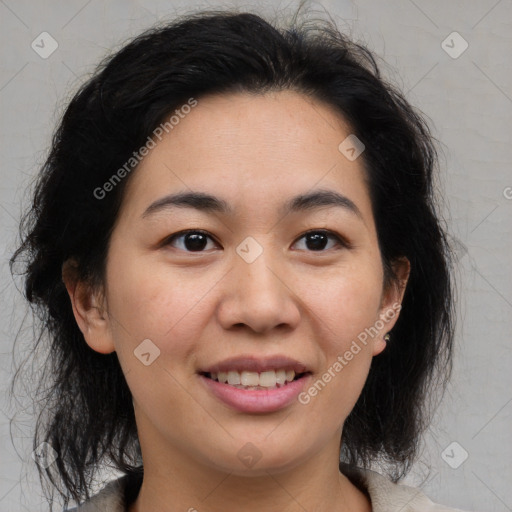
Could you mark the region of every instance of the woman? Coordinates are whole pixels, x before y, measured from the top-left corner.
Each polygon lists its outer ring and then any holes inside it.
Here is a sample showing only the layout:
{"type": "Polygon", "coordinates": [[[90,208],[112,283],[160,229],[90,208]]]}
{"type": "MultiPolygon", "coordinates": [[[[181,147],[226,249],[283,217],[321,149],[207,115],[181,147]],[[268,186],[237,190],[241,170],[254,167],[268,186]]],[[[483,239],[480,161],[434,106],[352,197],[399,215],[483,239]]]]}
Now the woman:
{"type": "Polygon", "coordinates": [[[179,510],[442,511],[419,490],[397,483],[414,461],[420,436],[428,423],[429,402],[450,374],[453,331],[448,245],[435,207],[432,182],[437,156],[427,125],[400,93],[382,79],[370,51],[345,39],[332,23],[296,23],[280,30],[254,14],[223,12],[197,13],[142,34],[104,62],[70,102],[54,138],[51,152],[40,174],[33,205],[24,222],[24,240],[10,262],[26,257],[26,298],[37,307],[50,340],[47,393],[34,441],[40,471],[68,504],[71,498],[85,511],[169,512],[179,510]],[[125,474],[91,497],[93,480],[105,466],[125,474]]]}

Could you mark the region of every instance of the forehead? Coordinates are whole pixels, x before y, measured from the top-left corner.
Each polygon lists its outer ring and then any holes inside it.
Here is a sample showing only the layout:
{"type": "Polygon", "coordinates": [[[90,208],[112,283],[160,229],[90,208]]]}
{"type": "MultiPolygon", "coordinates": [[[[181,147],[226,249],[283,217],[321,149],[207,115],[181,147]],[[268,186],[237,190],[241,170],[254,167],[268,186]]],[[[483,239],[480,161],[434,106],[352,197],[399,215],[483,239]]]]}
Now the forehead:
{"type": "Polygon", "coordinates": [[[261,206],[285,201],[283,195],[298,195],[316,187],[335,189],[355,196],[359,202],[368,202],[362,158],[351,161],[340,152],[339,145],[350,133],[350,127],[332,107],[293,91],[282,91],[263,94],[242,93],[211,95],[197,100],[197,105],[186,114],[182,114],[177,122],[144,158],[132,176],[125,192],[124,206],[141,214],[149,202],[170,192],[192,190],[221,195],[237,208],[237,202],[249,207],[252,200],[261,206]]]}

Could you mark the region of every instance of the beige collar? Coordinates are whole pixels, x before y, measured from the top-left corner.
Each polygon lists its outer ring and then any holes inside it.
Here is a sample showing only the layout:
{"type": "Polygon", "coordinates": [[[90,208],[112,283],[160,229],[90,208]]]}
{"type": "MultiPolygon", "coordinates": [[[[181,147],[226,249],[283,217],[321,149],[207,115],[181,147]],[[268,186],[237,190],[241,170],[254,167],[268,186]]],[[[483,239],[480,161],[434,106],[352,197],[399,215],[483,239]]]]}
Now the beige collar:
{"type": "MultiPolygon", "coordinates": [[[[387,478],[374,471],[356,469],[351,471],[358,475],[363,486],[371,500],[373,512],[464,512],[458,509],[449,508],[433,503],[420,489],[392,482],[387,478]]],[[[128,477],[124,476],[107,484],[101,491],[77,509],[72,509],[67,512],[126,512],[125,507],[124,495],[128,477]]]]}

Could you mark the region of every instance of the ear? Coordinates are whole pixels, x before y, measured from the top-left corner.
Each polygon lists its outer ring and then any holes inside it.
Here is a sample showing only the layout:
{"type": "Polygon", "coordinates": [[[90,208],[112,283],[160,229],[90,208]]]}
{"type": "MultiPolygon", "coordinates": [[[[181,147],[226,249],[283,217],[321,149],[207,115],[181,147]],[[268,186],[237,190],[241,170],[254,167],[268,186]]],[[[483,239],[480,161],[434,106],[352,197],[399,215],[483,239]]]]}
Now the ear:
{"type": "Polygon", "coordinates": [[[392,270],[396,278],[391,280],[384,288],[381,300],[381,304],[379,314],[379,319],[376,323],[376,328],[378,332],[374,339],[374,344],[373,355],[377,355],[383,351],[386,346],[386,341],[383,337],[391,330],[398,320],[405,291],[410,273],[410,262],[406,257],[400,257],[392,263],[392,270]]]}
{"type": "Polygon", "coordinates": [[[108,315],[104,296],[101,290],[95,290],[90,284],[80,280],[78,277],[78,263],[73,259],[65,261],[62,267],[62,279],[65,285],[70,298],[75,319],[84,337],[87,344],[94,350],[100,353],[107,354],[113,352],[115,349],[111,333],[108,315]]]}

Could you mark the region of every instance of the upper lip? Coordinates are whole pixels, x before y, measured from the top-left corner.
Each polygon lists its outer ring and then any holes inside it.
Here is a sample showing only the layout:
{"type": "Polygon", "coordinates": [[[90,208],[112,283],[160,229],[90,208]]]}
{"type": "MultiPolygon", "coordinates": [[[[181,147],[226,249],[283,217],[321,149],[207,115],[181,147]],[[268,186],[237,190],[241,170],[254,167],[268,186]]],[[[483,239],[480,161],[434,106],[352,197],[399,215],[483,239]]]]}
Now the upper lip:
{"type": "Polygon", "coordinates": [[[286,356],[277,355],[270,357],[240,356],[229,358],[200,370],[200,373],[213,373],[233,371],[250,371],[259,373],[270,370],[277,370],[281,369],[288,370],[294,370],[297,375],[308,371],[307,367],[302,363],[286,356]]]}

